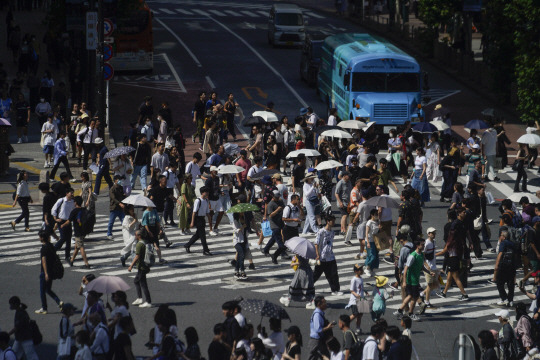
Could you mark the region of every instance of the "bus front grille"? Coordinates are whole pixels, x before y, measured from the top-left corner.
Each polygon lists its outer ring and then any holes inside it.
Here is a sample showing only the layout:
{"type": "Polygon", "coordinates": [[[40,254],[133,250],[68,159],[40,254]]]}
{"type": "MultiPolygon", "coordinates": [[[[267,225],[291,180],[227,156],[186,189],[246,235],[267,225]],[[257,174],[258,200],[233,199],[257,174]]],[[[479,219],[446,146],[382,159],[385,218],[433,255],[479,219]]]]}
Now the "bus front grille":
{"type": "Polygon", "coordinates": [[[374,118],[408,118],[408,104],[374,104],[373,107],[374,108],[373,115],[374,118]]]}

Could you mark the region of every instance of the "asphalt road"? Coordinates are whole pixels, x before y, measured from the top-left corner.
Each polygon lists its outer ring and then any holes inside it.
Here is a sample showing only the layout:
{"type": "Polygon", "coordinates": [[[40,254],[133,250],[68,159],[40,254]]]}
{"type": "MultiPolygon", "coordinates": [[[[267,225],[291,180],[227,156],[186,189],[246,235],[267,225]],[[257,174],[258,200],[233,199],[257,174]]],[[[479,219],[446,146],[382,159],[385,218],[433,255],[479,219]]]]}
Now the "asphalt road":
{"type": "MultiPolygon", "coordinates": [[[[317,98],[315,91],[300,80],[298,75],[300,56],[299,49],[273,48],[266,43],[266,14],[271,2],[258,0],[250,2],[186,1],[158,1],[149,3],[155,14],[154,24],[156,67],[152,74],[134,75],[118,75],[111,84],[111,113],[113,134],[119,141],[130,120],[135,119],[137,106],[145,95],[153,94],[155,106],[162,100],[168,100],[175,113],[174,119],[183,125],[187,136],[193,131],[189,115],[198,90],[215,88],[223,100],[228,92],[233,92],[246,114],[262,109],[267,101],[273,101],[279,113],[294,116],[300,107],[311,105],[320,116],[326,113],[325,105],[317,98]]],[[[166,231],[175,244],[172,249],[164,249],[164,256],[170,264],[152,269],[149,280],[154,306],[166,302],[176,310],[180,330],[192,325],[199,331],[201,347],[205,353],[212,336],[213,325],[223,320],[221,304],[240,295],[246,298],[264,298],[276,303],[286,291],[293,274],[285,260],[274,266],[258,252],[254,251],[256,270],[248,272],[249,282],[237,283],[232,280],[233,269],[225,261],[233,256],[228,226],[223,226],[221,235],[209,239],[210,247],[216,255],[212,258],[203,257],[195,246],[195,254],[186,255],[181,245],[188,239],[172,229],[166,231]]],[[[498,327],[490,314],[495,311],[489,305],[497,301],[495,287],[486,283],[493,265],[494,255],[486,254],[489,260],[475,262],[476,267],[471,275],[470,303],[458,303],[458,291],[452,289],[448,300],[434,299],[434,303],[439,305],[413,326],[413,342],[421,359],[450,359],[454,340],[460,332],[476,335],[481,329],[498,327]]],[[[38,256],[39,244],[36,235],[12,231],[7,223],[15,217],[16,209],[0,211],[0,280],[3,286],[0,301],[0,329],[10,329],[14,314],[8,311],[7,299],[16,293],[32,311],[39,308],[38,256]]],[[[95,233],[89,238],[88,251],[95,274],[119,275],[131,283],[133,275],[128,274],[117,259],[122,244],[119,222],[115,226],[115,242],[103,240],[108,217],[108,200],[102,193],[98,206],[99,219],[95,233]]],[[[482,109],[491,105],[480,95],[473,93],[448,76],[423,63],[424,70],[430,73],[433,102],[444,97],[445,104],[453,109],[455,123],[459,124],[477,116],[482,109]]],[[[60,315],[52,304],[48,306],[52,314],[44,316],[32,315],[38,322],[44,335],[44,344],[38,348],[43,359],[52,359],[55,352],[60,315]]],[[[54,289],[64,301],[72,302],[80,309],[84,301],[77,295],[80,279],[88,271],[80,268],[80,263],[67,271],[63,280],[55,282],[54,289]]],[[[143,345],[153,324],[154,309],[131,308],[138,331],[134,338],[134,350],[137,356],[150,355],[143,345]]],[[[321,30],[331,34],[343,31],[363,31],[354,24],[316,12],[307,12],[311,30],[321,30]]],[[[342,291],[347,291],[357,250],[343,246],[342,237],[338,236],[335,241],[342,291]]],[[[438,202],[437,184],[433,184],[432,199],[424,210],[424,227],[433,226],[442,231],[437,240],[441,243],[447,205],[438,202]]],[[[283,328],[296,323],[307,339],[311,312],[294,303],[287,310],[292,320],[283,322],[283,328]]],[[[332,320],[349,311],[343,308],[349,300],[348,295],[340,297],[329,296],[330,307],[326,316],[332,320]]],[[[506,175],[504,184],[491,187],[496,198],[502,198],[511,192],[512,175],[506,175]]],[[[39,149],[21,148],[18,156],[30,163],[39,149]]],[[[399,324],[391,314],[399,302],[395,299],[390,301],[385,318],[392,324],[399,324]]],[[[317,292],[329,295],[327,282],[322,277],[317,284],[317,292]]],[[[380,273],[392,277],[393,268],[382,262],[380,273]]],[[[497,207],[488,207],[488,217],[498,221],[497,207]]],[[[245,313],[250,322],[258,324],[262,319],[254,314],[245,313]]],[[[372,321],[365,316],[362,326],[364,333],[369,330],[372,321]]],[[[37,228],[39,213],[32,212],[32,225],[37,228]]],[[[135,289],[128,290],[128,300],[134,301],[135,289]]],[[[492,232],[496,233],[496,226],[491,225],[492,232]]]]}

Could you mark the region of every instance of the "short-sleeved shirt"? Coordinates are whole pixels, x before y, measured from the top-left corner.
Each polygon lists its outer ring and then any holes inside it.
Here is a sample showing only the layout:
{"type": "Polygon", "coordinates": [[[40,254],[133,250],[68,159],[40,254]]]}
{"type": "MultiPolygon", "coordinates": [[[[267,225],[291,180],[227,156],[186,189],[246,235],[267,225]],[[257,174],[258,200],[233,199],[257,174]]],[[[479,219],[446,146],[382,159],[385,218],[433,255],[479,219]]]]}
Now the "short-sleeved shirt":
{"type": "Polygon", "coordinates": [[[196,216],[202,216],[202,217],[206,216],[209,212],[209,202],[207,199],[197,198],[194,203],[193,211],[196,213],[196,216]]]}
{"type": "Polygon", "coordinates": [[[207,179],[206,178],[205,185],[209,191],[208,199],[212,201],[220,200],[219,199],[220,192],[219,181],[219,177],[213,178],[212,176],[207,179]]]}
{"type": "Polygon", "coordinates": [[[469,178],[469,183],[482,183],[481,177],[479,173],[476,169],[477,168],[474,168],[470,169],[468,174],[469,178]]]}
{"type": "Polygon", "coordinates": [[[282,201],[281,200],[275,201],[273,200],[269,202],[267,210],[267,215],[269,219],[271,229],[279,229],[283,227],[283,223],[282,219],[283,215],[283,209],[284,205],[282,201]],[[275,216],[271,217],[270,218],[270,214],[277,210],[281,205],[282,209],[275,216]]]}
{"type": "MultiPolygon", "coordinates": [[[[351,280],[350,287],[350,291],[360,295],[362,298],[363,296],[363,278],[354,276],[351,280]]],[[[356,305],[356,301],[357,299],[352,293],[350,295],[350,299],[348,305],[348,306],[355,305],[356,305]]]]}
{"type": "Polygon", "coordinates": [[[423,169],[423,165],[427,163],[426,157],[424,156],[417,156],[415,160],[415,170],[421,170],[423,169]]]}
{"type": "Polygon", "coordinates": [[[189,162],[186,166],[186,173],[190,173],[192,176],[192,180],[191,185],[195,187],[196,183],[196,180],[201,174],[199,165],[192,162],[189,162]]]}
{"type": "Polygon", "coordinates": [[[43,214],[47,214],[46,213],[50,216],[51,216],[52,207],[53,207],[57,200],[57,197],[52,192],[48,192],[44,197],[43,199],[43,203],[42,208],[43,214]]]}
{"type": "Polygon", "coordinates": [[[155,226],[155,225],[160,223],[159,216],[155,208],[151,211],[145,210],[142,217],[141,225],[144,226],[155,226]]]}
{"type": "Polygon", "coordinates": [[[458,192],[454,192],[452,196],[452,203],[456,203],[460,207],[463,200],[463,196],[458,192]]]}
{"type": "Polygon", "coordinates": [[[166,200],[170,193],[170,191],[167,187],[163,187],[163,188],[159,185],[152,187],[152,188],[150,192],[150,196],[152,200],[156,206],[156,210],[158,213],[164,211],[165,203],[166,200]]]}
{"type": "Polygon", "coordinates": [[[143,271],[149,270],[148,266],[144,261],[145,256],[146,252],[146,244],[142,241],[138,241],[136,245],[135,253],[139,256],[139,258],[136,265],[137,269],[143,271]]]}
{"type": "Polygon", "coordinates": [[[169,165],[169,158],[167,154],[165,153],[161,154],[160,155],[158,151],[152,156],[151,161],[151,167],[159,169],[160,169],[163,173],[169,165]]]}
{"type": "Polygon", "coordinates": [[[378,360],[379,358],[379,353],[378,344],[374,337],[370,336],[366,339],[362,355],[362,359],[367,360],[378,360]]]}
{"type": "MultiPolygon", "coordinates": [[[[54,257],[56,254],[54,247],[51,243],[47,243],[43,244],[40,250],[40,258],[46,257],[45,258],[45,259],[47,267],[47,272],[50,276],[53,265],[54,259],[54,257]]],[[[41,272],[44,272],[43,266],[42,262],[40,262],[41,270],[41,272]]]]}
{"type": "Polygon", "coordinates": [[[30,106],[29,105],[26,101],[21,101],[23,102],[17,102],[15,105],[16,111],[17,121],[22,122],[20,123],[25,122],[28,118],[28,110],[30,110],[30,106]]]}
{"type": "MultiPolygon", "coordinates": [[[[365,166],[363,166],[360,171],[359,174],[359,178],[362,179],[370,179],[370,178],[372,175],[377,173],[375,169],[365,166]]],[[[367,189],[370,185],[370,182],[362,182],[362,185],[361,185],[363,189],[367,189]]]]}
{"type": "Polygon", "coordinates": [[[437,270],[436,257],[435,258],[436,249],[435,242],[430,240],[431,239],[427,239],[425,243],[424,254],[429,254],[433,253],[433,259],[430,260],[426,258],[426,261],[430,267],[431,270],[437,270]]]}
{"type": "Polygon", "coordinates": [[[71,212],[69,216],[69,220],[73,227],[74,237],[78,237],[82,236],[82,225],[79,221],[81,216],[82,216],[81,212],[87,210],[83,208],[79,208],[75,207],[71,212]]]}
{"type": "Polygon", "coordinates": [[[347,330],[343,335],[343,342],[342,349],[343,351],[348,350],[350,350],[352,347],[356,342],[355,340],[356,340],[354,335],[351,330],[347,330]]]}
{"type": "Polygon", "coordinates": [[[350,200],[350,196],[352,188],[352,185],[350,181],[345,182],[342,178],[338,183],[337,183],[335,192],[339,197],[342,202],[346,205],[348,204],[350,200]]]}
{"type": "Polygon", "coordinates": [[[333,252],[334,232],[333,230],[327,230],[324,226],[317,231],[316,237],[316,243],[319,249],[320,259],[322,261],[334,261],[335,257],[333,252]]]}
{"type": "MultiPolygon", "coordinates": [[[[290,219],[299,219],[300,217],[300,212],[297,206],[293,206],[292,204],[288,204],[283,210],[283,218],[290,219]]],[[[298,222],[293,221],[289,222],[290,221],[286,221],[283,223],[287,226],[293,227],[297,227],[299,226],[298,222]]]]}
{"type": "Polygon", "coordinates": [[[297,164],[296,164],[293,169],[292,175],[294,178],[294,184],[295,188],[301,188],[302,186],[301,181],[304,177],[305,175],[306,167],[305,166],[301,166],[297,164]]]}
{"type": "Polygon", "coordinates": [[[420,277],[422,271],[424,260],[424,255],[420,254],[415,251],[412,251],[407,259],[406,265],[408,268],[406,282],[409,285],[419,285],[420,277]]]}
{"type": "Polygon", "coordinates": [[[482,143],[484,146],[484,154],[487,156],[492,156],[496,155],[497,135],[496,130],[494,129],[488,129],[483,133],[482,138],[482,143]]]}
{"type": "Polygon", "coordinates": [[[296,355],[301,355],[301,348],[299,344],[296,344],[292,346],[291,347],[290,343],[289,341],[286,345],[286,354],[293,358],[295,358],[296,355]]]}
{"type": "MultiPolygon", "coordinates": [[[[535,246],[536,250],[540,252],[540,233],[534,230],[534,227],[533,229],[529,229],[527,234],[529,241],[529,243],[535,246]]],[[[536,261],[540,260],[536,257],[536,253],[531,248],[528,252],[528,256],[530,260],[536,261]]]]}
{"type": "Polygon", "coordinates": [[[389,180],[393,179],[392,178],[392,175],[389,169],[387,167],[385,170],[380,172],[379,174],[379,178],[378,185],[381,185],[388,186],[389,180]]]}

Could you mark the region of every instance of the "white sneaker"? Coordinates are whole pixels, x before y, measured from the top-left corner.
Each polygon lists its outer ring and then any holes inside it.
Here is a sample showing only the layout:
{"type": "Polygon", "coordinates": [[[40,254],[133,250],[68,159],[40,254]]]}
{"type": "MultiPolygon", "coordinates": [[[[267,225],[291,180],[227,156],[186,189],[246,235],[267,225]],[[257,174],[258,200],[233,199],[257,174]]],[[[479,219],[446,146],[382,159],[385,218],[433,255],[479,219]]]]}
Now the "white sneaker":
{"type": "Polygon", "coordinates": [[[288,307],[290,303],[290,299],[287,297],[285,296],[280,298],[280,303],[284,305],[286,307],[288,307]]]}
{"type": "Polygon", "coordinates": [[[113,235],[108,235],[107,238],[109,240],[114,240],[114,239],[113,235]]]}
{"type": "Polygon", "coordinates": [[[367,268],[364,272],[364,273],[366,277],[371,277],[372,275],[371,273],[367,268]]]}
{"type": "Polygon", "coordinates": [[[216,232],[212,230],[213,231],[211,231],[208,233],[212,236],[217,236],[218,234],[216,232]]]}
{"type": "Polygon", "coordinates": [[[332,292],[331,294],[334,296],[342,296],[344,293],[340,291],[336,291],[338,292],[332,292]]]}
{"type": "Polygon", "coordinates": [[[138,306],[141,308],[151,308],[152,306],[152,304],[147,302],[145,302],[140,305],[138,306]]]}
{"type": "Polygon", "coordinates": [[[17,144],[21,144],[22,142],[22,138],[18,138],[17,144]]]}
{"type": "Polygon", "coordinates": [[[140,305],[144,303],[142,302],[144,302],[142,298],[137,298],[133,303],[132,301],[132,305],[140,305]]]}
{"type": "Polygon", "coordinates": [[[46,160],[44,163],[44,168],[48,168],[49,166],[49,164],[46,160]]]}
{"type": "Polygon", "coordinates": [[[308,302],[305,307],[307,308],[305,309],[315,309],[315,305],[313,301],[309,302],[308,302]]]}

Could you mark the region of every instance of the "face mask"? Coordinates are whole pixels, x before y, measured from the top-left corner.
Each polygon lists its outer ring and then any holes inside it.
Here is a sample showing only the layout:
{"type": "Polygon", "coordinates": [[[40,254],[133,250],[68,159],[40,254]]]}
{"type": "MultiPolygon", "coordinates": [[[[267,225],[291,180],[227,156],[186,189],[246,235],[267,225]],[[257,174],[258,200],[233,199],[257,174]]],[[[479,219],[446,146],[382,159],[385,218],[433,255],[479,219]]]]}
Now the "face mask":
{"type": "Polygon", "coordinates": [[[82,349],[83,347],[83,345],[77,342],[76,345],[76,346],[78,349],[82,349]]]}
{"type": "Polygon", "coordinates": [[[44,100],[46,99],[42,98],[40,100],[42,103],[46,101],[44,100]]]}

